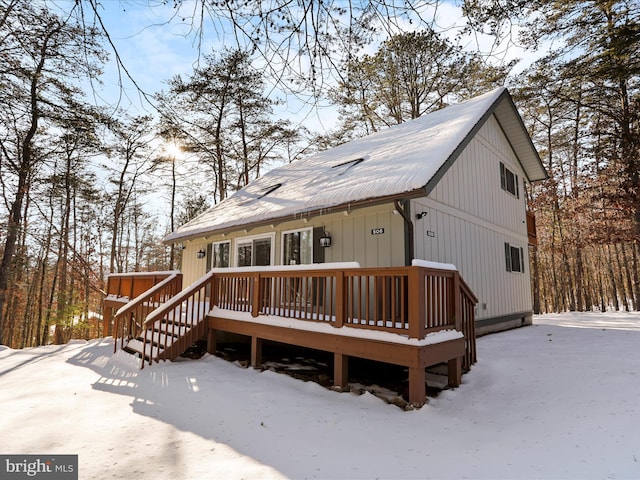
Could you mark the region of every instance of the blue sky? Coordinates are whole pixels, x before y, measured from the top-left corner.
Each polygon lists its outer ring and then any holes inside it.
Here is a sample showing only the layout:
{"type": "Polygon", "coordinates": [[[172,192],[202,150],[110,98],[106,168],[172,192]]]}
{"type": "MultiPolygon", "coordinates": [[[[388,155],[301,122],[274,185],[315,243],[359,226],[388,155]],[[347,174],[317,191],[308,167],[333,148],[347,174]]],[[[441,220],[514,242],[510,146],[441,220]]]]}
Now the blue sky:
{"type": "MultiPolygon", "coordinates": [[[[153,8],[149,8],[147,0],[103,0],[101,6],[101,16],[127,68],[138,84],[145,92],[152,94],[166,88],[166,80],[177,74],[189,75],[203,53],[209,53],[214,49],[218,50],[224,46],[234,47],[232,38],[219,39],[220,28],[209,21],[205,26],[205,34],[202,38],[202,44],[198,51],[197,39],[192,33],[190,20],[181,21],[181,17],[188,17],[193,14],[194,2],[188,1],[181,11],[176,11],[170,2],[166,5],[159,1],[155,2],[153,8]]],[[[287,103],[278,109],[278,114],[295,122],[302,122],[315,131],[330,129],[335,122],[337,115],[334,109],[323,108],[317,111],[294,98],[287,98],[287,103]]],[[[150,109],[140,97],[135,86],[124,77],[121,106],[133,114],[140,114],[150,109]]],[[[453,2],[445,2],[438,7],[437,24],[444,29],[454,24],[461,24],[461,11],[453,2]]],[[[117,71],[113,61],[105,67],[103,96],[110,101],[116,100],[120,94],[117,71]]],[[[488,48],[491,40],[475,37],[466,40],[467,48],[474,49],[480,41],[480,48],[488,48]]],[[[506,58],[522,57],[524,52],[511,49],[506,58]]],[[[452,29],[448,33],[453,36],[456,30],[452,29]]],[[[416,28],[407,24],[407,30],[416,28]]]]}
{"type": "MultiPolygon", "coordinates": [[[[192,34],[190,21],[181,22],[181,17],[177,17],[171,1],[165,6],[163,0],[100,0],[100,15],[126,67],[140,88],[148,94],[152,95],[167,87],[166,81],[176,74],[189,75],[203,54],[209,54],[213,49],[219,50],[224,46],[232,48],[236,45],[231,38],[219,38],[220,28],[210,22],[206,24],[202,43],[198,49],[197,38],[192,34]],[[153,3],[153,8],[149,8],[149,3],[153,3]]],[[[122,72],[122,90],[118,84],[118,73],[112,51],[111,60],[104,66],[103,85],[95,94],[111,104],[120,98],[119,107],[133,116],[154,112],[129,79],[122,72]]],[[[337,122],[337,112],[335,108],[326,107],[317,109],[292,96],[285,98],[283,94],[276,92],[279,98],[287,101],[275,111],[277,116],[305,126],[313,132],[328,132],[337,122]]],[[[449,35],[455,35],[456,29],[447,29],[450,25],[461,22],[461,11],[454,3],[446,2],[440,5],[437,12],[437,25],[446,30],[449,35]]],[[[150,204],[161,218],[166,218],[166,199],[159,198],[158,193],[167,190],[164,186],[155,191],[150,204]]],[[[474,50],[479,39],[468,37],[466,47],[474,50]]],[[[71,4],[71,0],[53,0],[61,8],[66,8],[71,4]]],[[[480,38],[481,48],[488,48],[490,40],[480,38]]],[[[196,3],[192,0],[185,0],[186,8],[192,8],[196,3]]],[[[523,53],[511,50],[507,60],[523,53]]],[[[181,171],[188,168],[187,159],[182,159],[181,171]]],[[[402,28],[408,31],[417,28],[413,25],[406,24],[402,28]]],[[[371,45],[367,53],[373,53],[377,47],[371,45]]],[[[181,186],[179,191],[183,192],[186,187],[181,186]]],[[[186,10],[184,17],[192,13],[186,10]]],[[[204,188],[196,185],[188,188],[204,188]]],[[[191,182],[196,179],[192,175],[191,182]]]]}
{"type": "MultiPolygon", "coordinates": [[[[130,1],[124,2],[114,0],[102,2],[101,17],[126,67],[140,87],[149,95],[166,88],[166,80],[177,74],[188,74],[198,62],[198,50],[187,26],[172,17],[174,10],[168,5],[160,4],[151,9],[142,1],[130,1]]],[[[118,72],[111,52],[111,61],[105,68],[104,83],[104,93],[107,100],[114,101],[120,94],[118,83],[118,72]]],[[[136,88],[129,79],[123,78],[123,92],[127,98],[123,98],[122,106],[143,113],[148,106],[140,99],[136,88]]],[[[206,41],[201,51],[208,52],[215,46],[213,42],[206,41]]]]}
{"type": "MultiPolygon", "coordinates": [[[[129,0],[125,1],[107,0],[102,3],[101,16],[127,68],[137,83],[145,92],[152,94],[167,88],[166,81],[176,74],[189,75],[201,59],[202,55],[221,50],[225,46],[231,48],[236,47],[232,37],[218,38],[221,32],[219,24],[214,25],[210,20],[205,24],[204,35],[199,46],[198,39],[194,34],[189,20],[182,21],[171,5],[154,5],[153,9],[149,8],[146,0],[129,0]]],[[[323,108],[320,114],[294,97],[287,98],[281,93],[275,92],[279,99],[286,103],[279,107],[277,113],[295,122],[309,123],[313,124],[311,128],[317,130],[331,129],[337,116],[334,109],[323,108]]],[[[124,93],[127,98],[122,98],[121,105],[133,114],[140,114],[151,109],[141,98],[132,82],[123,77],[124,93]]],[[[110,101],[118,99],[120,92],[118,85],[118,72],[114,61],[105,67],[103,96],[110,101]]],[[[185,16],[190,15],[194,2],[187,1],[184,10],[185,16]]]]}

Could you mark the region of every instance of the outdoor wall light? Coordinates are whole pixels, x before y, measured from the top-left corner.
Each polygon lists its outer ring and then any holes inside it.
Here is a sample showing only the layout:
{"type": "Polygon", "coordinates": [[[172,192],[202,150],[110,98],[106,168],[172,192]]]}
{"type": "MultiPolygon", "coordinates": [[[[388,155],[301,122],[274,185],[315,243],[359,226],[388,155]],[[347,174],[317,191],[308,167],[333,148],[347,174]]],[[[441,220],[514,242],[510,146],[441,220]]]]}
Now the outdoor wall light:
{"type": "Polygon", "coordinates": [[[324,232],[322,236],[319,240],[320,246],[324,248],[329,247],[330,247],[332,243],[332,239],[330,235],[326,232],[324,232]]]}
{"type": "Polygon", "coordinates": [[[197,257],[198,259],[202,259],[205,258],[206,254],[206,251],[202,249],[200,249],[197,253],[197,257]]]}
{"type": "Polygon", "coordinates": [[[415,217],[418,221],[426,216],[427,216],[428,212],[423,212],[425,211],[418,213],[416,213],[415,217]]]}

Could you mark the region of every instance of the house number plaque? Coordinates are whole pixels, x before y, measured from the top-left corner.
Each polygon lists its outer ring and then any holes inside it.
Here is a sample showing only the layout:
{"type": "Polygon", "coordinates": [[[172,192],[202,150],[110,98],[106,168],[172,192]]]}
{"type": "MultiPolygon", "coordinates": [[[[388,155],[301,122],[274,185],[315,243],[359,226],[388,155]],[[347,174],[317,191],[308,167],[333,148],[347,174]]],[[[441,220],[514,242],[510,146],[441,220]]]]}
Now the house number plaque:
{"type": "Polygon", "coordinates": [[[375,228],[371,230],[371,234],[373,235],[377,235],[384,234],[384,228],[375,228]]]}

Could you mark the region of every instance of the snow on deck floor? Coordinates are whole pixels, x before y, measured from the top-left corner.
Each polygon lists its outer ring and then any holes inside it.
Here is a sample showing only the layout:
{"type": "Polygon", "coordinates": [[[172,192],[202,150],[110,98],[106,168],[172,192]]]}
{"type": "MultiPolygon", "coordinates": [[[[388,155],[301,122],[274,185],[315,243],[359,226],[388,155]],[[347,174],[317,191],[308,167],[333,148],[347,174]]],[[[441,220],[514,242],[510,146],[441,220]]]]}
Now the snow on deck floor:
{"type": "Polygon", "coordinates": [[[536,315],[533,326],[478,338],[478,361],[458,389],[443,392],[421,409],[407,413],[368,394],[338,393],[273,372],[244,369],[211,355],[200,360],[158,364],[140,371],[132,357],[120,353],[113,357],[111,341],[82,342],[17,351],[0,346],[0,453],[78,453],[81,479],[133,478],[137,479],[338,478],[640,478],[640,314],[593,314],[536,315]]]}

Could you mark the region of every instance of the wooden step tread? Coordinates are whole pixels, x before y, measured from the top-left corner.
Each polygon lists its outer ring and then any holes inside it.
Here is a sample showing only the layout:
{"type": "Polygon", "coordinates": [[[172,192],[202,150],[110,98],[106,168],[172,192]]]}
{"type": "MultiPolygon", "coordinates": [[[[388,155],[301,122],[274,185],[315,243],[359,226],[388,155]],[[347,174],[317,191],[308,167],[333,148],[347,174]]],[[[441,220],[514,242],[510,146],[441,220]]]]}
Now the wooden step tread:
{"type": "MultiPolygon", "coordinates": [[[[138,355],[142,358],[144,342],[136,339],[130,339],[127,343],[122,349],[130,353],[138,355]]],[[[145,352],[145,360],[153,359],[157,359],[159,354],[163,349],[153,346],[147,345],[145,352]]]]}

